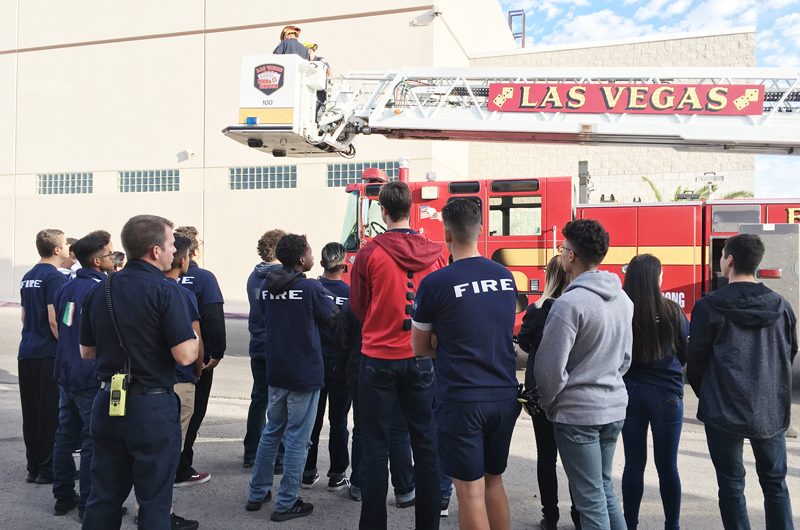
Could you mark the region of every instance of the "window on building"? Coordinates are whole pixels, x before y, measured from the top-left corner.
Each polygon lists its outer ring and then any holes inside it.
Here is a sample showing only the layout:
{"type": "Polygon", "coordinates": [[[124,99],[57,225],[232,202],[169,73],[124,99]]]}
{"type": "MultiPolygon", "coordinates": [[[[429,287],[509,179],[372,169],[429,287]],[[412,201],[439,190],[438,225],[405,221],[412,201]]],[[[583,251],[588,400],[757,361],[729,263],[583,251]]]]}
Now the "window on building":
{"type": "Polygon", "coordinates": [[[541,235],[541,196],[503,196],[499,197],[490,197],[489,202],[489,236],[510,236],[541,235]]]}
{"type": "Polygon", "coordinates": [[[36,194],[81,194],[92,193],[93,187],[93,173],[53,173],[51,174],[38,174],[36,180],[36,194]]]}
{"type": "Polygon", "coordinates": [[[157,192],[180,191],[179,170],[145,170],[143,171],[122,171],[118,172],[118,192],[128,193],[131,192],[157,192]]]}
{"type": "Polygon", "coordinates": [[[241,167],[229,168],[229,190],[262,189],[285,188],[297,188],[297,165],[290,166],[273,166],[251,167],[241,167]]]}
{"type": "Polygon", "coordinates": [[[349,184],[360,183],[361,175],[366,168],[378,168],[385,172],[391,181],[396,181],[399,177],[399,161],[384,161],[382,162],[367,162],[327,164],[327,183],[328,187],[343,187],[349,184]]]}

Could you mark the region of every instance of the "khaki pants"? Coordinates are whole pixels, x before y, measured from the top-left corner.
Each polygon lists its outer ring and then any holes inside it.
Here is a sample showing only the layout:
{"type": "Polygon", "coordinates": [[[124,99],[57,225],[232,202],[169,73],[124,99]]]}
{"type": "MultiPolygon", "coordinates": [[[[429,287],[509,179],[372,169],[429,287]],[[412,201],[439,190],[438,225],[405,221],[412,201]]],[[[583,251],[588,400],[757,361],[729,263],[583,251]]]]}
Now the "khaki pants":
{"type": "MultiPolygon", "coordinates": [[[[181,449],[182,451],[189,423],[194,411],[195,387],[195,383],[176,383],[174,386],[174,392],[179,397],[180,403],[180,409],[181,431],[182,436],[181,443],[181,449]]],[[[138,502],[135,502],[135,516],[138,517],[139,507],[138,502]]]]}
{"type": "Polygon", "coordinates": [[[180,400],[180,408],[181,430],[182,437],[181,446],[183,448],[189,424],[194,411],[195,393],[195,383],[176,383],[173,390],[180,400]]]}

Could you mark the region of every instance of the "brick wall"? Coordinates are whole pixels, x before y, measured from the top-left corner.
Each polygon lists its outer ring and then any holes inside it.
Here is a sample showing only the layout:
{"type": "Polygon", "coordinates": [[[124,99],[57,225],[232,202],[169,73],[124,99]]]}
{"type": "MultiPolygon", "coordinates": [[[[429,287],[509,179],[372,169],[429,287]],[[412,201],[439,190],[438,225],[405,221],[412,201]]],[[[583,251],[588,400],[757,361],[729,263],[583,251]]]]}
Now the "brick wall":
{"type": "MultiPolygon", "coordinates": [[[[732,190],[754,190],[755,155],[680,152],[670,148],[604,147],[516,144],[470,143],[469,178],[573,176],[577,177],[579,160],[587,160],[595,191],[590,196],[590,202],[598,202],[601,194],[612,195],[621,202],[627,202],[639,197],[645,202],[655,201],[655,197],[642,176],[652,179],[665,196],[672,196],[677,186],[700,187],[695,178],[708,171],[725,175],[716,196],[732,190]]],[[[470,67],[511,67],[648,66],[671,67],[705,66],[714,67],[755,67],[755,32],[729,34],[589,47],[564,50],[545,51],[470,59],[470,67]]]]}

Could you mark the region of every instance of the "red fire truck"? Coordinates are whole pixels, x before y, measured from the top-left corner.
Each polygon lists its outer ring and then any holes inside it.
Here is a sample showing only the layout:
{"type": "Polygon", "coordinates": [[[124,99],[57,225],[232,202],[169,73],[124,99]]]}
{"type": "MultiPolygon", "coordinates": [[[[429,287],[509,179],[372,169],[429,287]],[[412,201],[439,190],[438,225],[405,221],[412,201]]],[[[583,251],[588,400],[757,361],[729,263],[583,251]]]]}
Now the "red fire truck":
{"type": "MultiPolygon", "coordinates": [[[[441,208],[450,201],[460,198],[476,201],[481,207],[484,228],[478,245],[481,254],[508,267],[514,276],[519,293],[517,327],[526,307],[537,299],[544,286],[544,267],[563,240],[560,230],[571,219],[598,219],[610,233],[610,248],[601,268],[623,276],[626,264],[637,254],[648,253],[657,256],[662,263],[664,272],[662,291],[690,314],[697,299],[721,285],[719,260],[726,238],[741,232],[757,232],[765,241],[768,250],[758,274],[759,279],[785,296],[796,308],[800,307],[798,288],[798,261],[800,257],[800,200],[720,200],[651,204],[576,204],[576,195],[571,176],[537,179],[506,179],[444,182],[408,182],[412,192],[411,227],[444,247],[441,208]]],[[[365,183],[347,185],[348,205],[342,236],[352,265],[355,254],[364,243],[385,230],[378,203],[378,193],[387,176],[378,169],[367,169],[362,176],[365,183]]],[[[407,181],[408,169],[401,167],[400,179],[407,181]]]]}

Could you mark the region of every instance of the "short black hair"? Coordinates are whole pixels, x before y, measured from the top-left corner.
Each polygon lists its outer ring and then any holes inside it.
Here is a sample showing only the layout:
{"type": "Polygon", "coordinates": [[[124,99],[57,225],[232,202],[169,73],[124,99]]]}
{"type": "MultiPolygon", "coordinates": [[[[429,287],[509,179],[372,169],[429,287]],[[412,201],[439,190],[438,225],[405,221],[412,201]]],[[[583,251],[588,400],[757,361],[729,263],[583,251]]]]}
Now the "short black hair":
{"type": "Polygon", "coordinates": [[[723,249],[723,257],[733,256],[734,260],[733,265],[734,272],[738,275],[754,275],[765,254],[765,247],[760,237],[755,234],[741,234],[728,238],[723,249]]]}
{"type": "Polygon", "coordinates": [[[347,256],[346,248],[340,242],[330,242],[324,246],[322,250],[320,263],[327,273],[334,273],[344,266],[347,256]]]}
{"type": "Polygon", "coordinates": [[[107,231],[101,230],[97,230],[88,234],[71,245],[70,249],[75,255],[82,267],[90,267],[94,259],[101,256],[105,246],[109,244],[111,236],[107,231]]]}
{"type": "Polygon", "coordinates": [[[410,216],[410,211],[412,204],[412,197],[410,189],[405,182],[398,181],[394,181],[385,184],[380,188],[379,195],[379,204],[385,208],[389,216],[393,222],[397,222],[403,219],[408,219],[410,216]]]}
{"type": "Polygon", "coordinates": [[[451,235],[456,242],[463,245],[474,243],[480,237],[481,221],[481,212],[480,207],[475,201],[461,198],[448,202],[442,209],[442,218],[444,227],[451,235]]]}
{"type": "Polygon", "coordinates": [[[182,235],[178,234],[174,234],[175,241],[174,244],[176,251],[173,257],[172,268],[175,269],[178,265],[181,259],[188,257],[190,248],[192,244],[192,240],[182,235]]]}
{"type": "Polygon", "coordinates": [[[566,224],[562,230],[562,235],[574,246],[573,251],[578,258],[584,265],[591,266],[597,266],[602,262],[607,253],[609,246],[609,235],[600,222],[594,219],[577,219],[566,224]]]}
{"type": "Polygon", "coordinates": [[[126,222],[121,231],[121,242],[130,260],[139,260],[146,256],[152,248],[157,246],[163,249],[166,241],[166,227],[172,228],[174,223],[162,217],[153,215],[139,215],[133,217],[126,222]]]}
{"type": "Polygon", "coordinates": [[[197,239],[199,233],[196,227],[192,226],[180,226],[174,230],[174,233],[179,234],[190,239],[192,241],[192,245],[189,249],[190,257],[194,254],[194,252],[199,245],[197,239]]]}
{"type": "Polygon", "coordinates": [[[113,260],[114,267],[121,267],[124,261],[126,256],[124,252],[119,251],[115,251],[114,253],[113,260]]]}
{"type": "Polygon", "coordinates": [[[305,235],[291,234],[287,234],[279,240],[275,248],[275,255],[285,268],[292,268],[300,263],[300,259],[306,252],[310,246],[305,235]]]}

